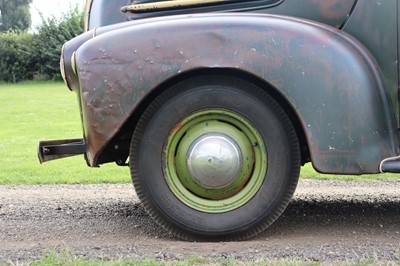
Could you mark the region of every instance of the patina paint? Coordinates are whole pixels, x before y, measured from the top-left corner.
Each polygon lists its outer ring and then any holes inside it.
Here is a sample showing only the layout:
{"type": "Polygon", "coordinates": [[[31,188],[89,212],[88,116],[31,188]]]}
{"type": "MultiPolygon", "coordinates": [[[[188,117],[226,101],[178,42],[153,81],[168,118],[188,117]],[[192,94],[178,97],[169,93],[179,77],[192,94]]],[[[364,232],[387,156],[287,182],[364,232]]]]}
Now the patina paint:
{"type": "MultiPolygon", "coordinates": [[[[293,0],[275,1],[260,0],[256,1],[232,1],[232,4],[218,5],[211,7],[206,7],[184,8],[180,7],[173,10],[166,10],[141,13],[128,13],[129,20],[135,20],[147,17],[153,17],[182,14],[191,14],[207,12],[219,12],[223,11],[246,12],[250,12],[270,14],[275,14],[292,16],[314,20],[337,28],[341,27],[348,17],[356,1],[354,0],[293,0]]],[[[155,3],[160,1],[138,1],[136,2],[155,3]]]]}
{"type": "Polygon", "coordinates": [[[398,23],[397,19],[398,11],[397,9],[398,1],[392,0],[387,1],[358,1],[357,6],[343,29],[358,39],[372,54],[376,60],[383,75],[386,89],[390,95],[392,107],[393,111],[397,117],[397,121],[399,120],[398,89],[398,81],[399,77],[398,68],[398,44],[397,39],[398,23]]]}
{"type": "Polygon", "coordinates": [[[320,22],[334,27],[339,28],[343,25],[350,14],[351,11],[356,2],[355,0],[304,0],[300,1],[294,0],[286,0],[280,5],[270,9],[263,11],[263,13],[292,16],[300,18],[304,18],[320,22]]]}
{"type": "Polygon", "coordinates": [[[376,62],[368,51],[356,39],[325,25],[299,19],[258,15],[207,15],[184,16],[158,22],[146,23],[108,32],[86,42],[77,52],[77,59],[82,97],[85,128],[89,162],[93,165],[104,148],[135,110],[139,103],[153,90],[169,79],[191,70],[229,68],[251,73],[268,82],[284,96],[297,113],[307,137],[313,164],[319,171],[329,173],[376,173],[380,160],[398,154],[398,142],[394,116],[390,109],[390,101],[376,62]]]}

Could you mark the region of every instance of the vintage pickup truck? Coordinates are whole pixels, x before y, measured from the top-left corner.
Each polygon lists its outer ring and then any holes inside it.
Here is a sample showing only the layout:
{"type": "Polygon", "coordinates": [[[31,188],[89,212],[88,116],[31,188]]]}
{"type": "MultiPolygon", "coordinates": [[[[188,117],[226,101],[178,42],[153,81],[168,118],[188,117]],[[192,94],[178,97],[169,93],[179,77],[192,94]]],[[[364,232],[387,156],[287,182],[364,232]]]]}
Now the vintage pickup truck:
{"type": "Polygon", "coordinates": [[[78,139],[43,141],[39,143],[39,158],[41,162],[84,153],[87,164],[92,167],[111,162],[130,167],[134,187],[145,208],[158,223],[177,236],[187,239],[238,240],[249,238],[264,230],[280,216],[289,202],[296,187],[301,165],[309,162],[321,173],[358,175],[385,172],[400,172],[399,129],[399,3],[394,0],[153,0],[88,0],[87,5],[86,32],[64,44],[61,58],[61,72],[68,87],[78,95],[84,137],[78,139]]]}

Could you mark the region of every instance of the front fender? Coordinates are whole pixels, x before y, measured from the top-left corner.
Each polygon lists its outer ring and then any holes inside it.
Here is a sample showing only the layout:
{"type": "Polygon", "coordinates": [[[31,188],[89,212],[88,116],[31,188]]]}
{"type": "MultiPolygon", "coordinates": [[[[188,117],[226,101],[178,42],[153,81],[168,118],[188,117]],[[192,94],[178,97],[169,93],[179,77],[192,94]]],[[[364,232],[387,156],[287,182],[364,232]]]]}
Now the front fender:
{"type": "Polygon", "coordinates": [[[365,48],[352,37],[334,28],[315,22],[288,17],[248,14],[205,14],[199,15],[186,15],[151,21],[105,33],[88,41],[77,50],[76,57],[80,82],[85,133],[88,150],[88,158],[91,165],[97,165],[97,160],[103,149],[115,135],[147,95],[165,81],[185,72],[201,68],[234,68],[250,73],[267,82],[283,96],[296,112],[305,133],[314,167],[320,172],[356,174],[377,172],[382,159],[398,154],[398,143],[395,120],[380,72],[374,60],[365,48]]]}

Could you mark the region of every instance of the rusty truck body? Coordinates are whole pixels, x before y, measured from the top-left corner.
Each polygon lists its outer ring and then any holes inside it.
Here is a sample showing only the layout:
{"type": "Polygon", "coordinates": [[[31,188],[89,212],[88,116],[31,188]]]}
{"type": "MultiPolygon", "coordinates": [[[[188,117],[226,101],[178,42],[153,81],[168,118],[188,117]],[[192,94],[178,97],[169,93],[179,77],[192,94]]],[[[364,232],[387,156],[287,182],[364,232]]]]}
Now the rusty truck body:
{"type": "Polygon", "coordinates": [[[188,239],[245,239],[262,231],[278,218],[289,202],[296,186],[301,165],[309,162],[321,173],[358,175],[400,171],[399,130],[399,5],[397,0],[175,0],[168,1],[145,0],[88,0],[86,10],[86,32],[64,44],[61,58],[61,71],[68,87],[78,95],[84,137],[78,139],[43,141],[39,143],[39,157],[41,162],[84,153],[87,164],[92,167],[111,162],[130,167],[133,182],[138,196],[152,217],[173,234],[188,239]]]}

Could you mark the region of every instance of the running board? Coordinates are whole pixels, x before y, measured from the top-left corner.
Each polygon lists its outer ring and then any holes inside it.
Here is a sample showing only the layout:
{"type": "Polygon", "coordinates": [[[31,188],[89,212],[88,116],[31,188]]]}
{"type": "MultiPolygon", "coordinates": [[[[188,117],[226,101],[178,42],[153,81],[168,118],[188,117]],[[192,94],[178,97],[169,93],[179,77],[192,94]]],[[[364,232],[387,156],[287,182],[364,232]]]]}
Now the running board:
{"type": "Polygon", "coordinates": [[[64,139],[61,140],[40,141],[38,145],[38,156],[40,163],[42,163],[53,160],[69,157],[86,153],[86,145],[83,139],[64,139]]]}
{"type": "Polygon", "coordinates": [[[380,165],[380,172],[383,173],[400,173],[400,156],[398,156],[394,157],[388,158],[382,161],[380,165]]]}

